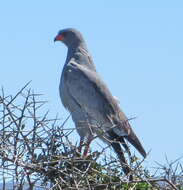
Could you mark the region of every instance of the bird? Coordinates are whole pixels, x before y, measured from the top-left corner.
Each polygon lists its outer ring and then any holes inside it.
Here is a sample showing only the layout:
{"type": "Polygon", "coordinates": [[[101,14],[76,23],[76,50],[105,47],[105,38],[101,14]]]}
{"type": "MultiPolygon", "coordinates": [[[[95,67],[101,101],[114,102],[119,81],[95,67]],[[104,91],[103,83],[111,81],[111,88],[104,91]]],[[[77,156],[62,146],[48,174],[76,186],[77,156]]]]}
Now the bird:
{"type": "Polygon", "coordinates": [[[80,151],[83,144],[87,145],[85,146],[84,155],[87,155],[90,143],[96,136],[106,144],[111,146],[118,157],[124,173],[128,176],[131,172],[131,170],[124,155],[125,150],[130,155],[130,150],[127,142],[134,146],[143,157],[145,158],[147,154],[138,138],[132,129],[128,119],[120,107],[118,100],[114,97],[109,89],[98,73],[95,66],[91,55],[81,32],[73,28],[67,28],[59,31],[54,39],[54,42],[59,41],[65,44],[68,50],[66,60],[62,72],[59,87],[59,91],[62,104],[71,114],[73,122],[75,123],[76,129],[80,137],[79,150],[80,151]]]}

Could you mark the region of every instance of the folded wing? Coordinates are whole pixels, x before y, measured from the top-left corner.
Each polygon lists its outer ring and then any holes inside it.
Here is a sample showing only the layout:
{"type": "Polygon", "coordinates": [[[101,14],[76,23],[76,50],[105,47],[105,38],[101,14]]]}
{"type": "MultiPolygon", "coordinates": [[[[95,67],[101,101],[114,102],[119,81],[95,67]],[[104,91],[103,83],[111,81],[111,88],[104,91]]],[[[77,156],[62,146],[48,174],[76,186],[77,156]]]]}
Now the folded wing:
{"type": "Polygon", "coordinates": [[[116,100],[112,95],[107,87],[96,72],[88,69],[74,61],[71,60],[69,64],[67,64],[67,69],[65,73],[65,84],[69,92],[78,104],[84,109],[88,112],[88,114],[95,118],[101,118],[104,120],[109,121],[116,125],[117,125],[117,132],[114,130],[115,133],[120,136],[124,136],[145,158],[146,153],[137,137],[130,126],[128,120],[124,114],[120,109],[116,100]]]}

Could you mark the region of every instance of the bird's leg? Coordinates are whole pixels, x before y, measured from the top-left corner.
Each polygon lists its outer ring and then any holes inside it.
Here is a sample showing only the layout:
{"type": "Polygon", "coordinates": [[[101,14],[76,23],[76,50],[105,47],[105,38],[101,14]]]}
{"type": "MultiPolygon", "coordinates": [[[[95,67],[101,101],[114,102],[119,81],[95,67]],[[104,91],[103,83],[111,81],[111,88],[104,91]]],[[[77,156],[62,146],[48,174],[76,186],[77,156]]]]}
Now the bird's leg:
{"type": "Polygon", "coordinates": [[[92,138],[90,136],[87,140],[87,142],[86,142],[84,151],[83,156],[86,157],[89,150],[90,142],[91,144],[92,138]]]}
{"type": "Polygon", "coordinates": [[[78,152],[81,153],[83,145],[84,145],[84,139],[82,138],[81,137],[78,149],[78,152]]]}

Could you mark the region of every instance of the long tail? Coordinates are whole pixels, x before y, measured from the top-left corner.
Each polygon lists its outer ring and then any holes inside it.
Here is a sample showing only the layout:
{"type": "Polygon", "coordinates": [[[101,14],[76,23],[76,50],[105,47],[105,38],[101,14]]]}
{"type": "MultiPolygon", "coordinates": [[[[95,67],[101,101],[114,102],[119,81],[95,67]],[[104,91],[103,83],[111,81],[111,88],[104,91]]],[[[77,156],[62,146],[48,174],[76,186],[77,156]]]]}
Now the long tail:
{"type": "Polygon", "coordinates": [[[145,158],[147,154],[146,153],[142,145],[137,137],[131,128],[130,126],[130,132],[128,136],[124,136],[124,138],[130,142],[139,152],[144,158],[145,158]]]}
{"type": "MultiPolygon", "coordinates": [[[[122,145],[125,149],[129,155],[130,157],[130,152],[129,148],[123,138],[123,137],[118,136],[113,130],[109,130],[111,131],[108,131],[109,139],[111,143],[111,145],[113,149],[117,155],[120,161],[121,166],[125,174],[127,175],[129,174],[131,170],[126,160],[122,149],[120,144],[122,144],[122,145]]],[[[129,180],[133,181],[133,177],[130,173],[129,180]]]]}
{"type": "MultiPolygon", "coordinates": [[[[119,132],[121,127],[121,133],[123,134],[120,134],[122,135],[116,134],[120,136],[128,141],[138,150],[141,155],[145,158],[147,154],[146,153],[146,152],[143,147],[138,138],[133,131],[128,121],[129,120],[125,118],[127,117],[122,113],[124,112],[120,112],[121,121],[119,122],[120,121],[116,119],[114,120],[113,118],[115,125],[116,123],[117,127],[119,130],[119,132]],[[124,136],[124,131],[127,134],[125,135],[124,136]]],[[[114,128],[113,131],[115,130],[114,128]]]]}
{"type": "MultiPolygon", "coordinates": [[[[128,175],[130,172],[131,171],[129,165],[128,165],[126,160],[124,156],[124,154],[120,145],[119,142],[112,142],[111,145],[113,148],[119,159],[123,170],[126,175],[128,175]]],[[[129,180],[132,181],[133,179],[133,177],[130,173],[129,180]]]]}

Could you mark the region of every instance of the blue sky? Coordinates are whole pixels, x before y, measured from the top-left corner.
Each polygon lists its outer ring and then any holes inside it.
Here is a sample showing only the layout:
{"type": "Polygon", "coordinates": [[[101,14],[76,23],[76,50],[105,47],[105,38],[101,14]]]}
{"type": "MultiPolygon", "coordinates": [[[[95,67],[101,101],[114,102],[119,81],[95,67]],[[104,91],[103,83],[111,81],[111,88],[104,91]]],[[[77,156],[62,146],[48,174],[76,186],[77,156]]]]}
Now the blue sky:
{"type": "MultiPolygon", "coordinates": [[[[33,1],[1,1],[0,12],[0,21],[1,25],[0,34],[0,85],[3,85],[8,94],[14,94],[28,81],[32,80],[31,87],[37,92],[45,94],[45,99],[48,100],[48,106],[53,116],[59,113],[60,117],[64,119],[68,114],[60,103],[58,88],[60,76],[67,52],[66,47],[62,44],[58,43],[54,44],[53,40],[58,31],[63,28],[72,27],[76,28],[82,32],[92,55],[98,71],[108,85],[114,96],[118,97],[121,107],[128,117],[137,117],[132,123],[134,129],[141,140],[146,150],[152,150],[147,160],[150,164],[156,161],[163,163],[166,155],[170,160],[174,160],[183,155],[183,126],[183,99],[183,23],[183,1],[106,1],[102,0],[84,1],[80,0],[76,1],[33,1]]],[[[70,121],[69,126],[74,126],[70,121]]]]}

